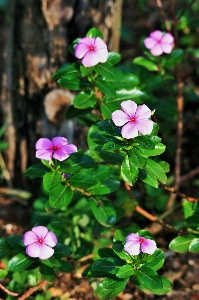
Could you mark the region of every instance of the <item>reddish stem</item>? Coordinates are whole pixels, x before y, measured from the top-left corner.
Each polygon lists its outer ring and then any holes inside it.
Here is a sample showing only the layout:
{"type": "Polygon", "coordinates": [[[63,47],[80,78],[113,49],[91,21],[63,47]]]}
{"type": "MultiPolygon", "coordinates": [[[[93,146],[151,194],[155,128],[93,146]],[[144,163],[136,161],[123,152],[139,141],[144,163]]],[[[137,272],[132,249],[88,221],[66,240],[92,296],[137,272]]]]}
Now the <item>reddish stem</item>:
{"type": "Polygon", "coordinates": [[[9,295],[14,296],[18,296],[18,293],[16,293],[12,292],[7,289],[1,284],[0,283],[0,288],[6,293],[9,295]]]}

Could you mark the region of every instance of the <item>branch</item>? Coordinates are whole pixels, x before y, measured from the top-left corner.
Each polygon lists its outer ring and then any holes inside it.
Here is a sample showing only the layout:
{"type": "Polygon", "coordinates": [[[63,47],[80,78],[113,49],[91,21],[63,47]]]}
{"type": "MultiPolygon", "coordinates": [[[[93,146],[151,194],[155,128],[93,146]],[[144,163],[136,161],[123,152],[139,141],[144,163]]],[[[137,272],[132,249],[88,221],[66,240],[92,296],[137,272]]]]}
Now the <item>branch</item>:
{"type": "Polygon", "coordinates": [[[164,189],[171,192],[172,193],[173,193],[182,198],[184,198],[188,201],[194,203],[198,202],[197,201],[197,198],[192,197],[188,196],[185,194],[180,192],[173,187],[169,187],[162,184],[160,184],[164,189]]]}
{"type": "Polygon", "coordinates": [[[12,292],[7,289],[0,283],[0,287],[3,291],[9,295],[14,296],[18,296],[18,293],[16,293],[12,292]]]}
{"type": "Polygon", "coordinates": [[[41,281],[37,286],[31,288],[27,291],[20,297],[19,296],[18,300],[23,300],[27,298],[31,295],[36,291],[44,286],[49,283],[47,280],[45,280],[41,281]]]}
{"type": "Polygon", "coordinates": [[[158,7],[163,18],[165,25],[166,28],[169,33],[171,30],[171,28],[168,20],[164,12],[164,9],[163,9],[161,0],[156,0],[157,4],[158,7]]]}

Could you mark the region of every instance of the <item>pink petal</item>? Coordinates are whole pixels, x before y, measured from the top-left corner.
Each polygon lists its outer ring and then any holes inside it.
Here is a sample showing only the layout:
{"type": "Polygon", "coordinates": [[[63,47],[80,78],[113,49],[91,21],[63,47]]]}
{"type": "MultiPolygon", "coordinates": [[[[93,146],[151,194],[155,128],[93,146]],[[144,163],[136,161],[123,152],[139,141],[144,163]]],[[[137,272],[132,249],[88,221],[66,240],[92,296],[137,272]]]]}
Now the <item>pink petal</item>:
{"type": "Polygon", "coordinates": [[[147,49],[150,49],[154,47],[157,43],[158,42],[154,39],[149,37],[150,38],[147,38],[144,40],[144,44],[147,49]]]}
{"type": "Polygon", "coordinates": [[[126,242],[124,246],[124,250],[131,255],[138,255],[140,252],[140,242],[128,241],[130,242],[126,242]]]}
{"type": "Polygon", "coordinates": [[[47,233],[48,233],[48,229],[44,226],[37,226],[33,228],[32,227],[32,231],[39,237],[37,238],[44,239],[47,233]]]}
{"type": "Polygon", "coordinates": [[[153,129],[153,121],[147,119],[143,119],[141,120],[137,120],[135,124],[138,130],[141,134],[146,135],[151,133],[153,129]]]}
{"type": "Polygon", "coordinates": [[[130,242],[131,241],[135,242],[140,241],[140,236],[137,234],[132,233],[130,234],[126,237],[126,242],[130,242]]]}
{"type": "Polygon", "coordinates": [[[53,151],[51,150],[37,150],[36,153],[36,157],[40,159],[48,160],[52,159],[52,157],[53,151]]]}
{"type": "Polygon", "coordinates": [[[42,150],[49,149],[52,147],[52,142],[47,138],[41,138],[36,142],[35,146],[37,151],[38,150],[42,150]]]}
{"type": "Polygon", "coordinates": [[[146,240],[142,243],[141,244],[141,250],[143,253],[152,254],[154,253],[157,247],[155,241],[150,239],[144,239],[146,240]]]}
{"type": "Polygon", "coordinates": [[[90,51],[90,47],[93,46],[94,48],[94,44],[95,40],[94,38],[82,38],[78,44],[75,48],[75,56],[80,59],[84,57],[87,52],[90,51]]]}
{"type": "Polygon", "coordinates": [[[60,147],[64,145],[67,145],[68,144],[68,140],[66,138],[62,137],[54,137],[53,139],[52,137],[52,142],[53,146],[60,147]]]}
{"type": "Polygon", "coordinates": [[[56,235],[52,232],[48,232],[44,239],[44,243],[49,246],[52,247],[54,247],[57,243],[58,242],[57,239],[56,235]]]}
{"type": "Polygon", "coordinates": [[[174,40],[174,37],[169,33],[165,33],[167,34],[164,34],[161,40],[162,43],[172,44],[174,40]]]}
{"type": "Polygon", "coordinates": [[[136,120],[145,119],[151,117],[151,110],[144,104],[139,106],[138,107],[136,111],[136,115],[135,113],[136,120]]]}
{"type": "Polygon", "coordinates": [[[103,40],[101,38],[97,37],[95,40],[95,50],[96,50],[95,52],[98,57],[99,62],[103,63],[107,61],[108,57],[108,53],[107,46],[103,40]]]}
{"type": "Polygon", "coordinates": [[[62,148],[67,154],[71,154],[72,153],[77,152],[77,147],[73,144],[70,144],[62,146],[62,148]]]}
{"type": "Polygon", "coordinates": [[[40,245],[38,243],[34,243],[29,245],[26,247],[26,252],[28,256],[33,257],[39,257],[40,253],[40,245]]]}
{"type": "Polygon", "coordinates": [[[121,107],[124,112],[130,117],[131,117],[131,118],[135,116],[136,111],[137,107],[137,105],[134,101],[128,100],[127,101],[123,101],[121,104],[121,107]]]}
{"type": "Polygon", "coordinates": [[[138,130],[136,126],[135,127],[135,123],[131,122],[129,122],[123,126],[121,132],[123,138],[130,139],[134,138],[138,136],[138,130]]]}
{"type": "Polygon", "coordinates": [[[115,125],[118,126],[122,126],[128,122],[130,121],[130,117],[122,111],[121,110],[117,110],[113,112],[112,115],[112,119],[115,125]]]}
{"type": "Polygon", "coordinates": [[[62,161],[68,158],[69,156],[69,155],[63,148],[62,150],[62,146],[60,149],[55,150],[53,154],[53,158],[58,159],[56,160],[62,161]]]}
{"type": "Polygon", "coordinates": [[[40,248],[39,258],[44,260],[50,258],[54,253],[54,249],[53,249],[50,247],[44,244],[42,244],[41,243],[40,248]]]}
{"type": "Polygon", "coordinates": [[[93,51],[88,51],[85,55],[82,60],[82,64],[86,67],[91,67],[97,65],[99,62],[99,58],[97,54],[97,51],[95,50],[91,50],[93,51]]]}
{"type": "Polygon", "coordinates": [[[38,241],[38,237],[36,236],[34,232],[30,231],[28,231],[24,234],[23,238],[23,242],[25,246],[26,246],[38,241]]]}
{"type": "Polygon", "coordinates": [[[150,34],[150,37],[157,40],[161,40],[162,36],[162,32],[159,30],[157,30],[153,32],[150,34]]]}
{"type": "Polygon", "coordinates": [[[174,45],[170,44],[162,43],[161,45],[163,52],[168,54],[172,52],[173,46],[174,45]]]}
{"type": "Polygon", "coordinates": [[[160,44],[156,44],[150,51],[151,51],[152,55],[157,56],[161,55],[163,52],[160,44]]]}

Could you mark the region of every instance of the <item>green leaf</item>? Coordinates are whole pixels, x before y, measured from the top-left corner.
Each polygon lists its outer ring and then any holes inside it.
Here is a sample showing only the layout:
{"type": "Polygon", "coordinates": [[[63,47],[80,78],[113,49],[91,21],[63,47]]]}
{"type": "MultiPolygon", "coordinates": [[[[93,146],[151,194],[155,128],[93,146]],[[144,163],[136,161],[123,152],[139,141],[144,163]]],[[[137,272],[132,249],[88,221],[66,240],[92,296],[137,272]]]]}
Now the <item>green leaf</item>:
{"type": "Polygon", "coordinates": [[[79,173],[72,175],[67,181],[70,185],[71,186],[76,188],[80,188],[87,189],[89,187],[91,187],[97,184],[97,180],[96,180],[95,176],[90,175],[86,173],[77,174],[79,173]]]}
{"type": "Polygon", "coordinates": [[[89,198],[89,203],[93,214],[99,223],[106,227],[111,227],[115,224],[116,220],[116,213],[114,208],[111,202],[107,200],[103,200],[103,201],[100,200],[98,201],[93,198],[89,198]]]}
{"type": "Polygon", "coordinates": [[[95,71],[104,77],[105,79],[110,80],[118,80],[122,79],[123,75],[122,71],[117,67],[112,67],[110,63],[106,62],[107,63],[99,63],[99,64],[95,66],[95,71]]]}
{"type": "Polygon", "coordinates": [[[106,103],[110,105],[108,106],[111,107],[110,104],[117,105],[117,106],[115,109],[115,105],[113,110],[117,109],[117,108],[120,109],[120,103],[125,100],[138,100],[139,98],[144,96],[144,93],[138,89],[136,88],[127,89],[123,88],[124,89],[116,90],[116,96],[114,97],[107,97],[106,103]]]}
{"type": "Polygon", "coordinates": [[[174,251],[180,253],[185,253],[189,251],[189,246],[192,241],[195,237],[195,235],[191,234],[189,234],[185,236],[178,236],[171,241],[169,245],[169,248],[174,251]]]}
{"type": "Polygon", "coordinates": [[[146,58],[142,57],[136,57],[133,61],[133,63],[144,67],[148,70],[151,71],[158,71],[158,68],[157,64],[150,60],[146,58]]]}
{"type": "Polygon", "coordinates": [[[145,174],[141,171],[139,175],[141,180],[144,182],[157,188],[158,186],[158,180],[165,184],[167,180],[167,178],[164,171],[160,165],[156,162],[150,159],[147,159],[147,163],[144,168],[144,169],[146,172],[145,174]]]}
{"type": "Polygon", "coordinates": [[[73,103],[73,104],[76,108],[83,109],[90,107],[94,107],[96,103],[96,98],[95,94],[92,93],[92,91],[87,89],[87,90],[81,92],[74,98],[73,103]]]}
{"type": "Polygon", "coordinates": [[[80,152],[76,152],[78,153],[73,153],[67,160],[66,162],[62,162],[60,166],[60,171],[66,173],[75,173],[82,169],[86,169],[94,167],[95,162],[94,161],[91,157],[80,152]]]}
{"type": "Polygon", "coordinates": [[[149,136],[139,136],[134,139],[134,143],[132,144],[136,144],[135,145],[140,147],[141,150],[145,149],[147,150],[151,150],[155,149],[155,147],[154,143],[150,138],[149,136]]]}
{"type": "Polygon", "coordinates": [[[30,178],[34,178],[43,177],[48,171],[49,173],[49,168],[42,164],[36,164],[32,166],[27,169],[24,173],[24,174],[30,178]]]}
{"type": "Polygon", "coordinates": [[[54,221],[50,223],[47,225],[48,230],[53,232],[56,236],[58,238],[61,232],[61,223],[58,221],[54,221]]]}
{"type": "Polygon", "coordinates": [[[74,80],[70,80],[66,79],[63,75],[63,77],[57,81],[58,85],[64,88],[72,90],[80,90],[84,88],[88,87],[88,85],[83,79],[77,78],[72,79],[74,80]]]}
{"type": "Polygon", "coordinates": [[[89,174],[93,174],[92,175],[96,180],[100,182],[103,181],[111,175],[112,171],[110,167],[106,165],[100,165],[95,169],[91,169],[89,170],[89,174]]]}
{"type": "Polygon", "coordinates": [[[100,289],[100,295],[101,299],[107,299],[107,300],[111,299],[117,295],[122,291],[123,291],[129,278],[120,279],[119,281],[118,279],[116,280],[111,278],[107,278],[103,281],[102,286],[100,289]]]}
{"type": "Polygon", "coordinates": [[[46,190],[46,191],[50,191],[52,189],[56,187],[61,183],[62,179],[62,175],[60,173],[56,172],[49,172],[45,174],[43,179],[43,183],[44,187],[46,190]]]}
{"type": "Polygon", "coordinates": [[[4,278],[8,273],[6,270],[0,269],[0,280],[4,278]]]}
{"type": "Polygon", "coordinates": [[[106,178],[102,183],[99,183],[91,187],[87,188],[87,190],[90,194],[95,195],[102,195],[109,194],[117,190],[120,186],[120,181],[115,179],[110,178],[106,178]]]}
{"type": "Polygon", "coordinates": [[[161,62],[162,66],[166,68],[170,68],[174,67],[174,66],[182,61],[184,57],[184,51],[181,49],[174,49],[170,54],[166,55],[163,57],[161,62]]]}
{"type": "Polygon", "coordinates": [[[109,83],[102,79],[97,79],[96,81],[96,85],[99,91],[100,91],[104,94],[108,96],[113,97],[116,95],[116,92],[113,86],[109,83]]]}
{"type": "Polygon", "coordinates": [[[118,278],[124,278],[129,277],[134,274],[134,269],[133,271],[132,266],[127,264],[127,265],[122,266],[119,270],[116,275],[118,278]]]}
{"type": "Polygon", "coordinates": [[[102,33],[99,29],[95,28],[92,28],[87,32],[86,37],[93,38],[97,38],[98,37],[102,39],[103,41],[104,38],[102,33]]]}
{"type": "Polygon", "coordinates": [[[61,184],[54,188],[55,189],[50,190],[49,201],[50,206],[54,207],[55,208],[60,208],[66,206],[71,202],[73,195],[72,189],[70,187],[61,184]]]}
{"type": "Polygon", "coordinates": [[[157,250],[151,255],[147,258],[147,264],[146,262],[145,267],[147,267],[151,268],[156,271],[157,270],[161,268],[163,266],[164,262],[164,252],[159,249],[155,249],[157,250]]]}
{"type": "Polygon", "coordinates": [[[54,280],[55,274],[54,270],[50,267],[42,263],[41,262],[40,268],[40,272],[42,276],[42,278],[43,278],[49,281],[53,281],[54,280]]]}
{"type": "Polygon", "coordinates": [[[125,72],[123,74],[123,78],[120,80],[116,81],[110,80],[106,81],[109,82],[112,86],[118,90],[124,89],[127,90],[132,90],[132,88],[136,87],[140,83],[139,78],[135,75],[131,73],[125,72]]]}
{"type": "Polygon", "coordinates": [[[81,75],[81,73],[79,69],[79,65],[75,63],[68,63],[64,65],[59,69],[59,70],[52,75],[52,79],[55,80],[59,79],[64,76],[65,79],[71,80],[81,75]]]}
{"type": "Polygon", "coordinates": [[[113,251],[122,259],[126,261],[132,261],[132,257],[124,250],[124,246],[122,242],[118,243],[118,240],[117,243],[116,242],[113,246],[113,251]]]}
{"type": "Polygon", "coordinates": [[[132,164],[133,165],[138,168],[143,168],[146,164],[147,161],[145,157],[142,156],[142,152],[138,149],[134,147],[134,149],[133,147],[130,153],[130,151],[128,152],[129,158],[129,159],[132,164]]]}
{"type": "Polygon", "coordinates": [[[98,259],[92,264],[92,266],[88,274],[89,277],[107,277],[109,273],[110,274],[116,274],[119,270],[123,263],[119,258],[115,257],[106,257],[98,259]]]}
{"type": "Polygon", "coordinates": [[[95,68],[91,67],[86,67],[83,65],[81,65],[80,68],[81,73],[82,77],[88,76],[93,70],[95,68]]]}
{"type": "Polygon", "coordinates": [[[0,259],[1,259],[10,254],[13,250],[9,245],[7,242],[8,241],[4,238],[0,238],[0,259]]]}
{"type": "Polygon", "coordinates": [[[22,236],[16,235],[10,235],[9,237],[8,235],[7,241],[10,246],[14,249],[19,250],[20,252],[24,250],[24,247],[22,246],[23,242],[22,236]]]}
{"type": "Polygon", "coordinates": [[[73,268],[72,269],[72,265],[67,261],[62,259],[56,259],[54,262],[54,269],[60,272],[71,272],[73,268]]]}
{"type": "Polygon", "coordinates": [[[199,238],[194,238],[191,242],[189,246],[189,252],[198,253],[199,251],[199,238]]]}
{"type": "Polygon", "coordinates": [[[159,143],[157,144],[156,144],[154,149],[146,149],[140,148],[141,151],[143,156],[147,158],[147,157],[152,156],[154,156],[162,154],[165,150],[166,146],[160,143],[159,143]]]}
{"type": "Polygon", "coordinates": [[[70,256],[72,254],[72,250],[70,246],[58,243],[54,248],[55,252],[54,254],[55,258],[61,258],[70,256]]]}
{"type": "Polygon", "coordinates": [[[35,259],[28,257],[28,256],[21,253],[18,254],[11,259],[8,264],[8,270],[11,271],[22,271],[24,270],[33,263],[35,262],[35,259]]]}
{"type": "Polygon", "coordinates": [[[162,277],[157,274],[157,272],[150,268],[144,266],[134,272],[136,275],[139,281],[144,287],[153,292],[153,289],[159,289],[163,288],[162,277]]]}
{"type": "Polygon", "coordinates": [[[131,186],[133,186],[136,181],[138,177],[138,168],[133,164],[128,155],[127,155],[123,161],[122,163],[121,170],[121,175],[124,181],[128,183],[131,186]]]}
{"type": "Polygon", "coordinates": [[[107,62],[111,64],[111,66],[115,65],[117,63],[121,60],[121,55],[119,53],[115,52],[109,52],[108,54],[108,58],[107,62]]]}

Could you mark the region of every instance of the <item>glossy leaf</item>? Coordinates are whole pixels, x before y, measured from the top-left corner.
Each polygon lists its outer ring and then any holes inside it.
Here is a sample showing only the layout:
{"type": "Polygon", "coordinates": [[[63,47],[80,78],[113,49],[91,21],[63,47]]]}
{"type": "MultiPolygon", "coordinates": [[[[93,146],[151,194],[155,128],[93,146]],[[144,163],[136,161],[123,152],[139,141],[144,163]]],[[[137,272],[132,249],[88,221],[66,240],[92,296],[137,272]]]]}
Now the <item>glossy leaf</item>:
{"type": "Polygon", "coordinates": [[[51,206],[55,208],[60,208],[66,206],[70,203],[72,199],[73,193],[71,188],[65,185],[59,184],[59,185],[50,191],[49,200],[50,207],[51,206]]]}
{"type": "Polygon", "coordinates": [[[95,38],[99,37],[100,38],[103,40],[104,38],[102,33],[99,29],[95,28],[92,28],[87,32],[86,37],[95,38]]]}
{"type": "Polygon", "coordinates": [[[8,270],[11,271],[22,271],[24,270],[33,263],[34,263],[35,259],[31,258],[25,254],[19,253],[10,260],[8,264],[8,270]]]}
{"type": "Polygon", "coordinates": [[[189,246],[189,251],[195,253],[199,253],[199,238],[194,238],[191,242],[189,246]]]}
{"type": "Polygon", "coordinates": [[[71,80],[81,75],[81,73],[79,69],[79,65],[75,63],[68,63],[64,65],[59,69],[59,70],[52,75],[52,79],[55,80],[59,79],[64,76],[65,79],[71,80]]]}
{"type": "Polygon", "coordinates": [[[62,259],[56,259],[54,262],[54,269],[60,272],[67,272],[67,273],[72,271],[72,269],[73,269],[71,264],[69,264],[71,263],[67,261],[62,259]]]}
{"type": "Polygon", "coordinates": [[[106,227],[111,227],[115,224],[116,220],[116,213],[114,208],[111,202],[106,200],[101,201],[100,199],[99,201],[92,199],[94,198],[90,198],[89,201],[91,209],[95,217],[99,223],[106,227]]]}
{"type": "Polygon", "coordinates": [[[58,238],[61,232],[61,223],[58,221],[54,221],[50,223],[47,225],[48,230],[53,232],[56,236],[58,238]]]}
{"type": "Polygon", "coordinates": [[[86,173],[80,174],[77,173],[77,174],[72,175],[67,181],[70,185],[71,186],[76,188],[80,188],[87,189],[89,187],[91,187],[97,184],[97,181],[95,177],[86,173]]]}
{"type": "Polygon", "coordinates": [[[57,81],[58,85],[64,88],[72,90],[79,90],[83,88],[85,88],[89,85],[83,80],[78,78],[72,79],[74,80],[70,80],[66,79],[63,75],[63,77],[57,81]]]}
{"type": "Polygon", "coordinates": [[[5,278],[8,273],[6,270],[0,269],[0,280],[4,278],[4,276],[5,278]]]}
{"type": "Polygon", "coordinates": [[[122,79],[123,75],[121,70],[117,67],[112,67],[110,63],[106,62],[107,63],[99,63],[99,64],[95,66],[95,71],[104,77],[105,79],[110,80],[118,80],[122,79]]]}
{"type": "Polygon", "coordinates": [[[50,191],[52,189],[56,187],[61,183],[62,179],[62,177],[60,173],[56,172],[49,172],[45,174],[43,179],[43,183],[44,187],[46,190],[46,191],[50,191]]]}
{"type": "Polygon", "coordinates": [[[76,108],[83,109],[91,107],[94,107],[96,103],[96,98],[95,94],[93,94],[90,90],[86,90],[81,92],[74,98],[73,103],[73,104],[76,108]]]}
{"type": "Polygon", "coordinates": [[[163,67],[168,68],[174,67],[174,66],[182,61],[184,57],[184,51],[181,49],[175,49],[169,54],[164,56],[162,59],[161,63],[163,67]]]}
{"type": "Polygon", "coordinates": [[[42,263],[40,266],[40,272],[42,276],[42,278],[43,278],[49,281],[53,281],[55,276],[55,272],[54,272],[53,268],[50,267],[42,263]]]}
{"type": "Polygon", "coordinates": [[[131,186],[133,186],[136,181],[138,177],[138,169],[132,162],[129,157],[130,156],[126,156],[122,163],[121,170],[121,175],[124,181],[128,183],[131,186]]]}
{"type": "Polygon", "coordinates": [[[128,278],[132,275],[134,274],[134,270],[133,270],[132,266],[127,264],[127,265],[122,266],[119,270],[116,275],[118,278],[125,278],[129,277],[128,278]]]}
{"type": "Polygon", "coordinates": [[[136,277],[137,276],[139,281],[144,287],[153,292],[153,289],[159,289],[163,288],[163,285],[161,276],[160,276],[152,269],[144,266],[135,271],[136,277]]]}
{"type": "Polygon", "coordinates": [[[104,80],[100,79],[97,79],[96,81],[96,85],[99,91],[100,91],[104,94],[108,96],[114,97],[116,94],[116,92],[113,86],[109,83],[104,80]]]}
{"type": "Polygon", "coordinates": [[[150,71],[158,71],[158,68],[157,64],[150,60],[144,57],[136,57],[133,61],[133,63],[144,67],[145,68],[150,71]]]}
{"type": "Polygon", "coordinates": [[[72,250],[70,246],[62,244],[60,244],[58,243],[54,248],[55,252],[54,254],[55,258],[61,258],[70,256],[72,254],[72,250]]]}
{"type": "Polygon", "coordinates": [[[1,259],[8,255],[12,252],[12,249],[9,245],[6,239],[4,238],[0,238],[0,259],[1,259]]]}
{"type": "Polygon", "coordinates": [[[108,55],[108,59],[107,61],[110,65],[111,63],[111,66],[115,65],[117,63],[121,60],[121,55],[119,53],[115,52],[109,52],[108,55]]]}
{"type": "Polygon", "coordinates": [[[42,177],[47,173],[45,172],[49,172],[49,168],[42,164],[36,164],[32,166],[27,169],[24,173],[28,177],[33,179],[34,178],[42,177]]]}
{"type": "Polygon", "coordinates": [[[110,82],[112,86],[116,88],[118,90],[124,89],[127,90],[133,90],[131,89],[139,85],[140,82],[138,77],[132,73],[124,72],[123,74],[123,78],[120,80],[116,81],[112,79],[107,81],[110,82]]]}
{"type": "Polygon", "coordinates": [[[196,236],[192,234],[189,234],[185,236],[178,236],[171,241],[169,245],[169,248],[174,251],[180,253],[185,253],[189,251],[189,246],[192,241],[196,236]]]}
{"type": "Polygon", "coordinates": [[[25,249],[22,245],[23,245],[23,240],[22,236],[16,235],[10,235],[9,237],[8,235],[7,241],[8,243],[12,248],[17,250],[21,252],[22,251],[25,249]]]}
{"type": "Polygon", "coordinates": [[[115,179],[109,178],[107,178],[102,182],[95,185],[91,187],[87,188],[87,190],[90,194],[95,195],[103,195],[111,193],[115,191],[119,188],[120,184],[120,181],[115,179]]]}

